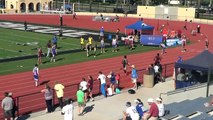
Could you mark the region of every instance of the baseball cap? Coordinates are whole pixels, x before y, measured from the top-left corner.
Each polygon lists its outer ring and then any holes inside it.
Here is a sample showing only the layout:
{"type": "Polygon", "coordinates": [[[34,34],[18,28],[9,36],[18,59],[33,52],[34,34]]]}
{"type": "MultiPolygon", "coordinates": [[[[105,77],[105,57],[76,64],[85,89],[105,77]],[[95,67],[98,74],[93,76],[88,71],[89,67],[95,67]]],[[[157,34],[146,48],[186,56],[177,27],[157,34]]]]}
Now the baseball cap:
{"type": "Polygon", "coordinates": [[[149,103],[153,103],[154,101],[154,99],[152,98],[150,98],[146,101],[149,103]]]}
{"type": "Polygon", "coordinates": [[[141,103],[141,100],[140,99],[136,99],[135,101],[134,99],[134,102],[139,103],[141,103]]]}
{"type": "Polygon", "coordinates": [[[161,103],[162,99],[158,97],[157,99],[156,97],[156,101],[160,101],[161,103]]]}

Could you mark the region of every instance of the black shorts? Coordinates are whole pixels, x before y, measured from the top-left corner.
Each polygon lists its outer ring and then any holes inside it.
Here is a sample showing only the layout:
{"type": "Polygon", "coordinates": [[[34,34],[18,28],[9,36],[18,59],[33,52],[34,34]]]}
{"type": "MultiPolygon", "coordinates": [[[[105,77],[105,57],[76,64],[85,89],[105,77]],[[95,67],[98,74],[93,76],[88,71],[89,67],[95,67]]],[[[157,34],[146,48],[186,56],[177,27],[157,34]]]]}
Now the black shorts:
{"type": "Polygon", "coordinates": [[[88,89],[87,89],[82,92],[86,93],[88,92],[88,89]]]}
{"type": "Polygon", "coordinates": [[[4,116],[5,118],[9,118],[13,117],[12,110],[6,110],[8,111],[4,111],[4,116]]]}

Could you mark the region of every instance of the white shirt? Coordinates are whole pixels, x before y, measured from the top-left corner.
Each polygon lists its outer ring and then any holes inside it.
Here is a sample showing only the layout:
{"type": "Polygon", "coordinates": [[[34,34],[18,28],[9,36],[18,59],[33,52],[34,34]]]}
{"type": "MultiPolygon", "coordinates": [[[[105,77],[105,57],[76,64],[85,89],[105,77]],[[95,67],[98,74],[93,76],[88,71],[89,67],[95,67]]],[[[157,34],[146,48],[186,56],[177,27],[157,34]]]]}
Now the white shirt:
{"type": "Polygon", "coordinates": [[[106,76],[104,74],[100,74],[98,77],[99,80],[100,78],[101,84],[105,84],[106,82],[106,76]]]}
{"type": "Polygon", "coordinates": [[[112,39],[112,45],[116,45],[117,42],[116,39],[112,39]]]}
{"type": "Polygon", "coordinates": [[[129,41],[133,41],[134,39],[135,38],[131,35],[129,36],[128,37],[129,41]]]}
{"type": "Polygon", "coordinates": [[[164,106],[161,102],[160,104],[157,104],[159,112],[159,117],[162,117],[164,115],[165,109],[164,111],[164,106]]]}
{"type": "Polygon", "coordinates": [[[128,107],[126,110],[126,113],[130,116],[132,120],[139,120],[139,115],[135,107],[134,106],[130,106],[132,107],[128,107]]]}
{"type": "Polygon", "coordinates": [[[107,88],[108,95],[111,96],[112,96],[112,88],[108,87],[110,88],[107,88]]]}
{"type": "Polygon", "coordinates": [[[155,65],[154,68],[155,73],[159,72],[159,66],[155,65]]]}
{"type": "Polygon", "coordinates": [[[62,109],[62,113],[64,113],[64,120],[73,120],[73,108],[74,108],[72,104],[71,104],[64,106],[62,109]]]}
{"type": "Polygon", "coordinates": [[[39,75],[39,71],[38,67],[34,67],[33,70],[33,75],[39,75]]]}
{"type": "Polygon", "coordinates": [[[80,86],[81,86],[83,91],[87,89],[87,82],[86,81],[82,81],[80,84],[80,86]]]}

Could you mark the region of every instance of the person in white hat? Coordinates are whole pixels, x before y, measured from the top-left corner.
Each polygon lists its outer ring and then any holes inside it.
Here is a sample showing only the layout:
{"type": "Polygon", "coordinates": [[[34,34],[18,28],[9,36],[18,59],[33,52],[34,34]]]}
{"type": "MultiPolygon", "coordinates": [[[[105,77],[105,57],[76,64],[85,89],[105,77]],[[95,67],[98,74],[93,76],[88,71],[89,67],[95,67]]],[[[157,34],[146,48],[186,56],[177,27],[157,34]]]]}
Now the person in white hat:
{"type": "Polygon", "coordinates": [[[130,66],[132,67],[132,71],[131,75],[132,83],[134,84],[133,89],[137,90],[138,88],[137,84],[137,80],[138,76],[137,71],[135,67],[135,65],[130,66]]]}
{"type": "Polygon", "coordinates": [[[156,100],[159,112],[159,117],[165,116],[164,115],[165,111],[164,106],[164,104],[162,104],[162,98],[158,97],[157,99],[156,97],[156,100]]]}
{"type": "Polygon", "coordinates": [[[144,114],[143,119],[144,120],[158,120],[159,111],[157,106],[155,102],[154,104],[154,99],[153,98],[149,98],[147,101],[150,106],[150,107],[149,111],[144,114]]]}

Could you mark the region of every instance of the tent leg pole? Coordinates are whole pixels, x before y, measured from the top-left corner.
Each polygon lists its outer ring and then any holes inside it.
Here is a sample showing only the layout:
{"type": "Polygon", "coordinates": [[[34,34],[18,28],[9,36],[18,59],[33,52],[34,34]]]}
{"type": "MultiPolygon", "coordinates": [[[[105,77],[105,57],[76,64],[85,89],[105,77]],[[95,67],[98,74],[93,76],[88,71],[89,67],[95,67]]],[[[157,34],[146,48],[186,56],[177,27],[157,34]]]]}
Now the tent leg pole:
{"type": "Polygon", "coordinates": [[[211,66],[208,70],[208,77],[207,84],[206,97],[210,96],[209,95],[209,85],[211,72],[211,66]]]}

